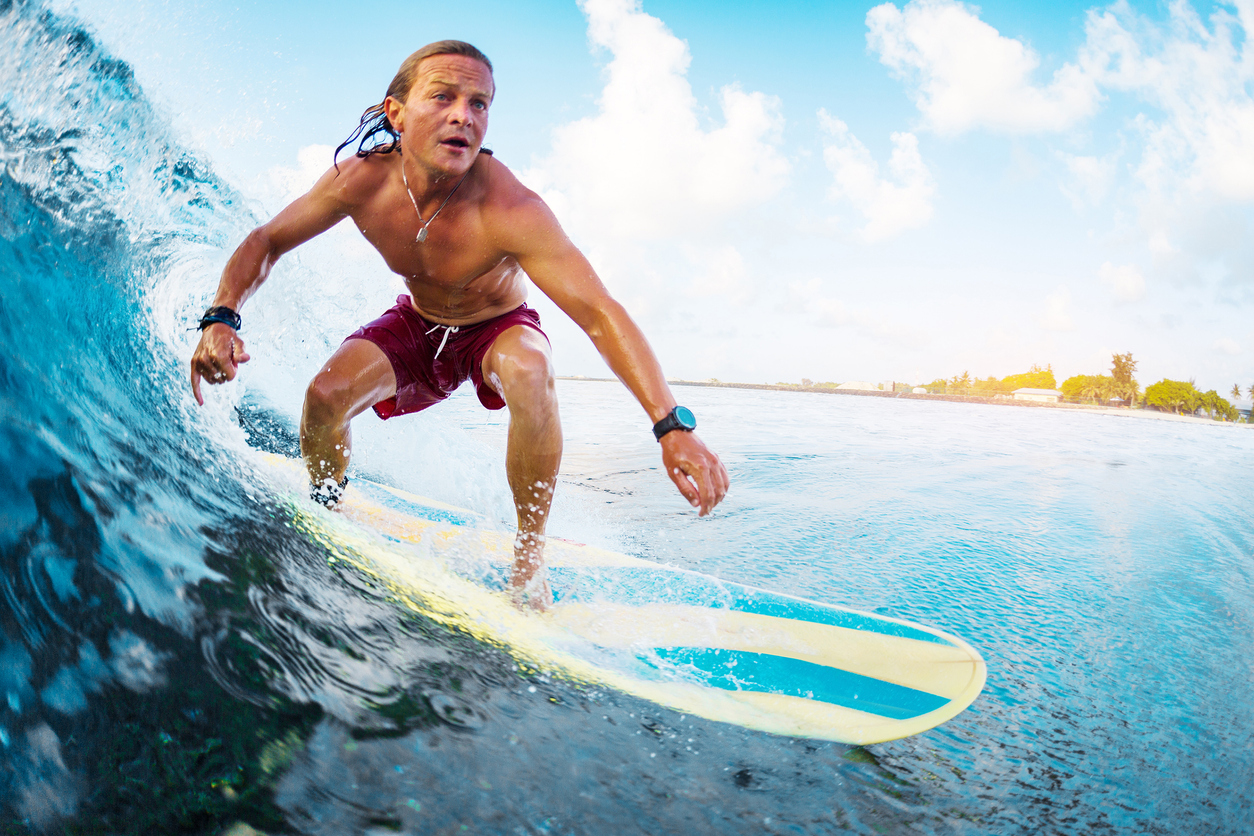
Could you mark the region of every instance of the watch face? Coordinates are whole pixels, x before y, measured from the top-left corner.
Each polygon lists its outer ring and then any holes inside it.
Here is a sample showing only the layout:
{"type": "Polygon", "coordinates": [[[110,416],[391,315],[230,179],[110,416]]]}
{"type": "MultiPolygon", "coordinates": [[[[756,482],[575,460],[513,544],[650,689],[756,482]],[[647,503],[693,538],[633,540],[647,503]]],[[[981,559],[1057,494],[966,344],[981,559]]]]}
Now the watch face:
{"type": "Polygon", "coordinates": [[[681,406],[677,406],[673,413],[682,428],[689,430],[695,429],[696,425],[695,415],[688,408],[681,406]]]}

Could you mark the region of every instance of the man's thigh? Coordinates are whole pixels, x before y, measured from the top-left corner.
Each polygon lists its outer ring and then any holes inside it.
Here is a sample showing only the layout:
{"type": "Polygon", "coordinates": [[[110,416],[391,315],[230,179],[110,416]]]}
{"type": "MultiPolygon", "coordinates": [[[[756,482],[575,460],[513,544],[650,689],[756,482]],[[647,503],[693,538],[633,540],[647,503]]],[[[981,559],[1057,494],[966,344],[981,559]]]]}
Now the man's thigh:
{"type": "Polygon", "coordinates": [[[326,398],[347,409],[349,418],[354,417],[378,402],[394,396],[397,391],[397,380],[389,358],[377,345],[366,339],[351,338],[342,343],[316,376],[311,386],[326,398]]]}

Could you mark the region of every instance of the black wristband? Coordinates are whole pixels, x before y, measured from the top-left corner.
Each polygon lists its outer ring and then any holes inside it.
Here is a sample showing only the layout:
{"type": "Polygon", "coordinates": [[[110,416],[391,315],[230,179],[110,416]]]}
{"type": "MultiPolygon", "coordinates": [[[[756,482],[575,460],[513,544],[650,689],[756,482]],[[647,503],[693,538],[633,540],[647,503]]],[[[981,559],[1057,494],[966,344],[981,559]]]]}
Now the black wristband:
{"type": "Polygon", "coordinates": [[[224,306],[216,306],[208,309],[199,321],[199,330],[203,330],[211,324],[218,323],[224,324],[236,331],[241,330],[242,322],[240,315],[231,308],[224,306]]]}

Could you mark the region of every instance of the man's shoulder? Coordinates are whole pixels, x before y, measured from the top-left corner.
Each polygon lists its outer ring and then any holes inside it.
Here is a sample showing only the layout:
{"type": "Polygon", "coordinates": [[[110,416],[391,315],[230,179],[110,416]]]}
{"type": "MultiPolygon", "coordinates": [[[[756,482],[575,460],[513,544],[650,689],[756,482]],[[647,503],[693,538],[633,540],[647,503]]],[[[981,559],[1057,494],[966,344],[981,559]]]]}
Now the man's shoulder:
{"type": "Polygon", "coordinates": [[[493,154],[481,154],[475,165],[483,170],[485,187],[484,195],[488,202],[506,207],[510,205],[537,196],[522,183],[510,168],[493,154]]]}
{"type": "Polygon", "coordinates": [[[387,179],[395,169],[400,156],[396,151],[387,153],[374,153],[364,157],[355,155],[340,162],[340,169],[351,182],[360,182],[364,184],[377,184],[387,179]]]}
{"type": "Polygon", "coordinates": [[[530,215],[536,212],[547,213],[547,207],[541,196],[524,184],[509,167],[493,155],[486,155],[475,163],[484,170],[483,208],[486,220],[513,223],[518,221],[520,215],[530,215]]]}
{"type": "Polygon", "coordinates": [[[352,156],[336,161],[335,165],[327,171],[318,185],[326,188],[340,200],[348,205],[357,204],[375,192],[386,180],[395,164],[390,158],[391,154],[377,154],[364,157],[352,156]]]}

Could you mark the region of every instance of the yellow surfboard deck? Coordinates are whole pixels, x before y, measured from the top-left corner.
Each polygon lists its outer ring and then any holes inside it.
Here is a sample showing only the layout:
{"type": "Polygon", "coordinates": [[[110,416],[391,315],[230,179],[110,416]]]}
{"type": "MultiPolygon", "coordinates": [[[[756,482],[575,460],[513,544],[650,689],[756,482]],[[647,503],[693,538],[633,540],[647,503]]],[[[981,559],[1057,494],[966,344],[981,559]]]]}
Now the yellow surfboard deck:
{"type": "Polygon", "coordinates": [[[332,561],[344,561],[384,583],[403,606],[507,650],[522,665],[577,682],[617,689],[682,712],[776,734],[862,744],[893,740],[926,731],[959,714],[980,694],[987,674],[981,655],[963,640],[933,628],[758,589],[585,545],[550,538],[545,554],[556,604],[545,614],[521,612],[502,593],[512,555],[512,535],[483,529],[483,520],[472,512],[360,478],[353,479],[337,512],[326,511],[303,498],[308,483],[300,461],[264,454],[298,529],[328,547],[332,561]]]}

